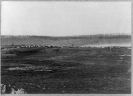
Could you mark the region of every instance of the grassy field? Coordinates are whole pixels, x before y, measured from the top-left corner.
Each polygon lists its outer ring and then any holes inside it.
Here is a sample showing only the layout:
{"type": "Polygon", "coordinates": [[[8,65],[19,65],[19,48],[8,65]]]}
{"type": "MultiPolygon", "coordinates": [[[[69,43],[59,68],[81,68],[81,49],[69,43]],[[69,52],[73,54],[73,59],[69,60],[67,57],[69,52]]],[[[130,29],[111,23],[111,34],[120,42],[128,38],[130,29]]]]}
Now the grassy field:
{"type": "Polygon", "coordinates": [[[9,54],[2,51],[1,68],[1,83],[4,84],[9,84],[14,85],[18,88],[24,88],[27,92],[29,94],[33,93],[38,94],[47,93],[45,94],[56,93],[78,93],[87,94],[85,93],[92,94],[130,94],[131,92],[131,51],[132,50],[127,47],[115,47],[109,48],[111,47],[99,48],[88,47],[86,48],[75,47],[73,48],[42,48],[36,49],[37,51],[21,48],[9,54]]]}

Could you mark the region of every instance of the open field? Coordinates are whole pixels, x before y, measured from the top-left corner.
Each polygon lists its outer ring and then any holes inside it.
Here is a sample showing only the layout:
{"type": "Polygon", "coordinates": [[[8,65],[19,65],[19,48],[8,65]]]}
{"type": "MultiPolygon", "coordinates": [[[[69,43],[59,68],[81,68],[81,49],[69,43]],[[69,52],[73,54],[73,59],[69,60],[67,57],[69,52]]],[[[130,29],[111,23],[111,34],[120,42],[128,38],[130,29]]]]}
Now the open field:
{"type": "Polygon", "coordinates": [[[1,80],[2,84],[10,84],[15,86],[18,88],[24,88],[28,94],[33,93],[37,94],[48,93],[79,93],[86,94],[84,93],[95,94],[130,94],[131,92],[131,48],[127,47],[103,47],[105,48],[97,47],[85,47],[87,48],[76,47],[68,48],[63,47],[59,48],[32,48],[28,49],[24,48],[13,49],[16,51],[9,52],[11,50],[5,50],[8,51],[8,52],[4,52],[2,48],[1,73],[1,80]]]}

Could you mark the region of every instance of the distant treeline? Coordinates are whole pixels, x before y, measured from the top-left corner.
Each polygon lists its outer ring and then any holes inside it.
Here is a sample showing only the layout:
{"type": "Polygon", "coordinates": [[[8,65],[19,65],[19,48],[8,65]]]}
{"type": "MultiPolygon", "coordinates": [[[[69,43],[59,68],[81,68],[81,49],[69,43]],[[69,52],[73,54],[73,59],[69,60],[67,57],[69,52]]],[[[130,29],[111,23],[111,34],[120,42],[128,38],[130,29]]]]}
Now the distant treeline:
{"type": "Polygon", "coordinates": [[[112,43],[119,44],[121,43],[126,44],[128,43],[129,45],[131,42],[131,35],[127,34],[98,34],[94,35],[88,35],[72,36],[62,36],[58,37],[50,36],[27,36],[29,35],[25,36],[1,36],[1,44],[4,45],[8,45],[15,44],[19,45],[24,44],[30,44],[37,45],[35,44],[42,45],[53,45],[55,46],[62,45],[60,46],[64,45],[69,46],[73,44],[75,45],[73,46],[81,46],[91,44],[114,44],[112,43]]]}
{"type": "Polygon", "coordinates": [[[7,37],[12,38],[36,38],[45,39],[56,40],[60,40],[75,39],[86,39],[90,38],[88,39],[93,38],[93,39],[95,38],[99,39],[97,38],[102,39],[102,38],[109,39],[117,39],[121,38],[125,39],[123,38],[128,39],[126,38],[130,39],[131,37],[131,35],[127,34],[96,34],[94,35],[81,35],[77,36],[79,35],[75,36],[42,36],[28,35],[21,35],[17,36],[9,35],[5,36],[7,35],[3,35],[1,36],[7,38],[5,37],[9,38],[7,37]]]}

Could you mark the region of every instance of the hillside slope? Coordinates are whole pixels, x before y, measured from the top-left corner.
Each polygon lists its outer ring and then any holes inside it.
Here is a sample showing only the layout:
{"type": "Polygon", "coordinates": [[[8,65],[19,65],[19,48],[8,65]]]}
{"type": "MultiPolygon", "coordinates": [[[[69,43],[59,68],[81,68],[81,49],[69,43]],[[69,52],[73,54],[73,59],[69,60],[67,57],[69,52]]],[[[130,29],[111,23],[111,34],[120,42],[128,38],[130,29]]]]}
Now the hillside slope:
{"type": "Polygon", "coordinates": [[[2,37],[1,35],[1,45],[19,44],[31,44],[46,45],[64,45],[71,46],[69,45],[74,44],[74,46],[78,46],[91,45],[108,44],[126,44],[131,45],[131,36],[129,35],[95,35],[79,36],[74,36],[58,37],[42,36],[7,36],[3,35],[2,37]]]}

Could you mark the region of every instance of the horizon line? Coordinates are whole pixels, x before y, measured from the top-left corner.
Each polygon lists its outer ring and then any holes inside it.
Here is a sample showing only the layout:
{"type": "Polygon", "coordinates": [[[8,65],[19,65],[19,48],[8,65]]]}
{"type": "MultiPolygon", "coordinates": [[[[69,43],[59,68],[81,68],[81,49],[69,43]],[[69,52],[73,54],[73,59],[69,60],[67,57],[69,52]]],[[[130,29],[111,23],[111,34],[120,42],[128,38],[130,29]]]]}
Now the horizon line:
{"type": "Polygon", "coordinates": [[[74,35],[60,36],[56,36],[42,35],[2,35],[1,33],[1,36],[40,36],[44,37],[42,36],[47,37],[72,37],[85,36],[89,36],[102,35],[133,35],[130,33],[107,33],[103,34],[95,34],[81,35],[74,35]]]}

